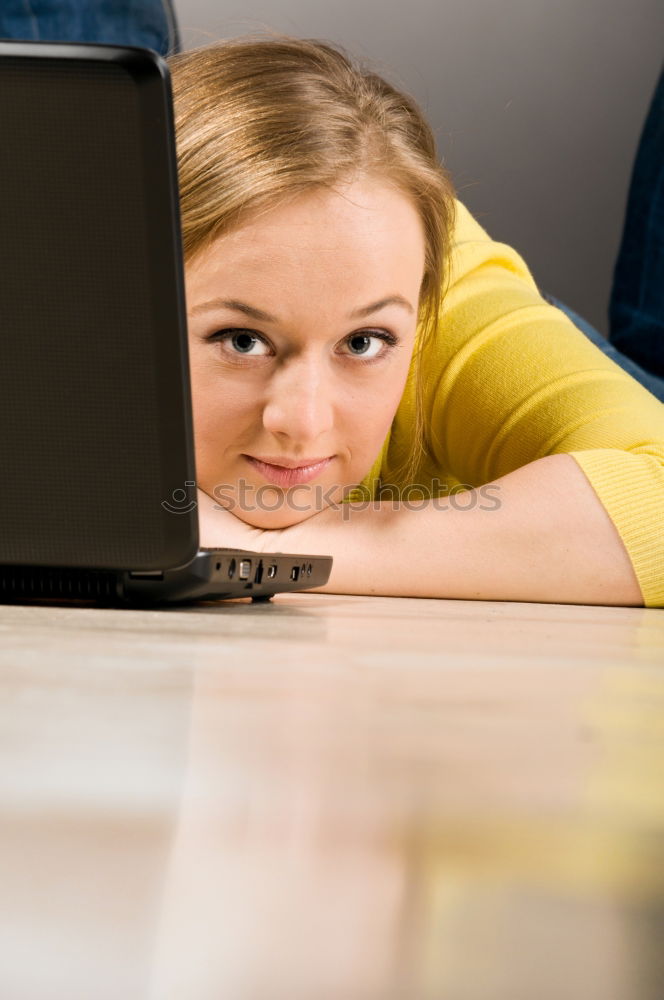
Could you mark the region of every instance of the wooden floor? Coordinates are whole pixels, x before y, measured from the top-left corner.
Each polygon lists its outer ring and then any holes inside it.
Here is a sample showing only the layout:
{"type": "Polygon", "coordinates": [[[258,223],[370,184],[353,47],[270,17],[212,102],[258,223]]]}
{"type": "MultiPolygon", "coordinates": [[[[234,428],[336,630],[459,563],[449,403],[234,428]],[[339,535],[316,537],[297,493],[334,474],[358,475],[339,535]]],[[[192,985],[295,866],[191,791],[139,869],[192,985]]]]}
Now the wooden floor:
{"type": "Polygon", "coordinates": [[[664,611],[648,609],[300,595],[276,597],[268,606],[236,602],[147,611],[58,606],[0,606],[0,997],[4,1000],[662,1000],[664,991],[664,611]]]}

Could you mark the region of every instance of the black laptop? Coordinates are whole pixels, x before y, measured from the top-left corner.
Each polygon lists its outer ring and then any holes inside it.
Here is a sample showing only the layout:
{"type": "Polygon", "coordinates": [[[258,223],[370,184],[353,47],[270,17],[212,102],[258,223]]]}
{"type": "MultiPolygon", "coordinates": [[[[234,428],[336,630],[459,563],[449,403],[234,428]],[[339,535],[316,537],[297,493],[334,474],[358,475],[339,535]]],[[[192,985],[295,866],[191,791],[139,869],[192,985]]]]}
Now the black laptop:
{"type": "Polygon", "coordinates": [[[329,578],[331,557],[199,547],[193,428],[171,83],[167,63],[151,49],[90,44],[1,40],[0,45],[0,491],[0,601],[68,600],[119,605],[248,597],[265,600],[276,593],[322,586],[329,578]]]}

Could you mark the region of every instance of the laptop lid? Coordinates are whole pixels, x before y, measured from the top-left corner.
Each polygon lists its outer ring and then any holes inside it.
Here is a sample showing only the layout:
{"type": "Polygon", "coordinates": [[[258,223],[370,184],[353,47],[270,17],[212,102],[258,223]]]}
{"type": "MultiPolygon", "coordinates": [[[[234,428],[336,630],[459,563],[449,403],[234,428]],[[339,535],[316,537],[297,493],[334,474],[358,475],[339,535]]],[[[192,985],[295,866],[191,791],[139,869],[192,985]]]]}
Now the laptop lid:
{"type": "Polygon", "coordinates": [[[175,148],[169,73],[166,62],[153,50],[88,44],[0,41],[0,468],[0,564],[152,570],[180,566],[194,558],[199,542],[196,504],[184,504],[174,517],[171,499],[181,497],[196,482],[175,148]]]}

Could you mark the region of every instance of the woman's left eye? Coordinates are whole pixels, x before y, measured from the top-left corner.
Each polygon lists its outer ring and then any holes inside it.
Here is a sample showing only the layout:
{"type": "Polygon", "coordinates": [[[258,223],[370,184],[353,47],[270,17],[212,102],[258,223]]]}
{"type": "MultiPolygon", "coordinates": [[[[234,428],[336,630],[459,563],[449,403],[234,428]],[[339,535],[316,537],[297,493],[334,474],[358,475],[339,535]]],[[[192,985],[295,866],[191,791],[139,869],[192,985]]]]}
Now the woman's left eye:
{"type": "Polygon", "coordinates": [[[344,343],[348,345],[350,355],[363,359],[371,360],[385,352],[386,347],[393,347],[397,342],[397,338],[387,332],[381,331],[373,331],[353,334],[346,339],[344,343]]]}

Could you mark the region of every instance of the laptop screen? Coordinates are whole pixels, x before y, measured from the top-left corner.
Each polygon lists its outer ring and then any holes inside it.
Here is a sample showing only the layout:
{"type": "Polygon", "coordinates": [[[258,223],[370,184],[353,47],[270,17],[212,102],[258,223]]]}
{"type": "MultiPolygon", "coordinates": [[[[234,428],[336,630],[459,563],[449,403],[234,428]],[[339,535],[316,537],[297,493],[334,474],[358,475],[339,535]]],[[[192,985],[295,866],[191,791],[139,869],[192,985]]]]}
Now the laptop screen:
{"type": "Polygon", "coordinates": [[[198,547],[196,510],[174,513],[162,504],[195,477],[175,154],[167,64],[152,51],[91,45],[0,42],[0,405],[2,414],[0,516],[0,562],[51,565],[155,568],[187,562],[198,547]]]}

